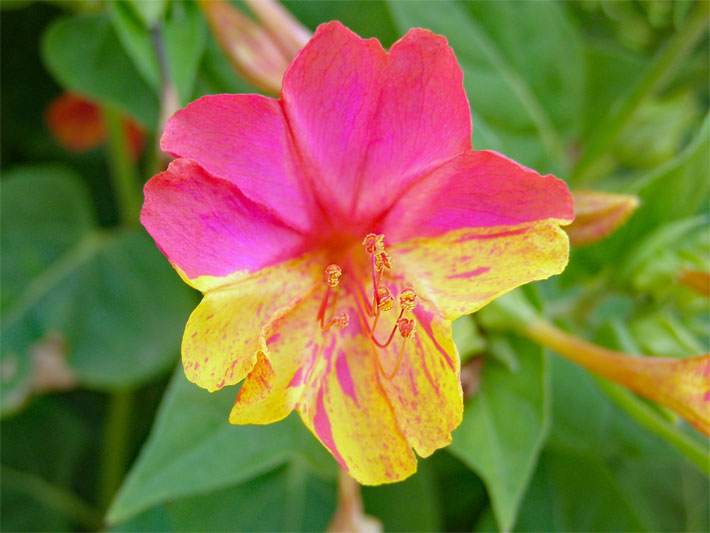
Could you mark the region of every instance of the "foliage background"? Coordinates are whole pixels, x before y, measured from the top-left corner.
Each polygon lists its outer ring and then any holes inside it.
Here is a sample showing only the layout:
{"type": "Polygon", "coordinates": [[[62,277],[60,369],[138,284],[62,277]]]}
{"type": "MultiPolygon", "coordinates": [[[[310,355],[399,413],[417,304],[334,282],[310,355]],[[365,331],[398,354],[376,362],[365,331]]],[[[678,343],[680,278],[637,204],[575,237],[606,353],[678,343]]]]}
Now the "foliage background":
{"type": "MultiPolygon", "coordinates": [[[[235,73],[216,44],[196,4],[185,1],[1,1],[2,174],[2,381],[1,526],[4,531],[99,529],[104,519],[110,531],[215,531],[322,530],[335,510],[335,463],[295,417],[269,427],[230,427],[226,417],[237,391],[232,388],[212,395],[187,383],[178,364],[182,329],[198,297],[182,283],[136,221],[140,185],[155,172],[162,77],[149,27],[159,27],[169,73],[182,105],[206,93],[256,91],[235,73]],[[108,145],[81,155],[68,154],[50,136],[43,116],[48,105],[63,89],[78,92],[101,104],[109,131],[108,145]],[[34,384],[41,350],[63,357],[77,383],[69,391],[38,393],[34,384]],[[142,158],[135,165],[124,157],[120,116],[136,119],[148,133],[142,158]]],[[[517,292],[549,317],[581,337],[627,352],[680,357],[708,352],[708,301],[676,282],[682,268],[710,269],[708,75],[707,2],[675,1],[631,2],[406,2],[393,0],[360,2],[286,1],[285,5],[309,28],[336,18],[364,37],[376,36],[388,47],[411,26],[422,26],[447,36],[463,69],[474,122],[474,147],[495,149],[535,169],[565,178],[571,186],[638,193],[643,203],[629,223],[609,239],[573,252],[565,274],[517,292]]],[[[458,345],[478,386],[450,447],[421,462],[418,474],[402,483],[363,490],[366,510],[392,531],[487,530],[546,531],[707,531],[710,527],[708,469],[690,461],[681,442],[690,442],[708,464],[708,443],[666,411],[650,405],[516,335],[498,303],[455,325],[458,345]]]]}

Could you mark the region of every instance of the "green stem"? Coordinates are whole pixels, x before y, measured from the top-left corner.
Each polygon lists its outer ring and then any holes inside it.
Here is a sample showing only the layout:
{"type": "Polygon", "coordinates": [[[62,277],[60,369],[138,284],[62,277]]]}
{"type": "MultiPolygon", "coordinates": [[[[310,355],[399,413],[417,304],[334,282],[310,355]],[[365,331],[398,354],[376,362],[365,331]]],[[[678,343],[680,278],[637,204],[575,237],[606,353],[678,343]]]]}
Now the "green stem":
{"type": "Polygon", "coordinates": [[[102,529],[102,517],[100,513],[70,491],[49,483],[37,475],[24,472],[5,466],[1,466],[0,473],[3,483],[23,492],[49,507],[54,509],[74,520],[85,529],[96,531],[102,529]]]}
{"type": "Polygon", "coordinates": [[[704,473],[710,477],[710,455],[706,447],[697,440],[682,432],[670,421],[640,399],[628,391],[603,379],[597,379],[598,384],[611,400],[618,405],[641,425],[666,441],[674,447],[683,455],[692,462],[704,473]]]}
{"type": "Polygon", "coordinates": [[[121,225],[137,225],[140,208],[140,197],[137,187],[137,175],[136,166],[129,151],[128,141],[121,114],[111,107],[104,106],[102,110],[108,134],[109,161],[113,188],[117,203],[121,225]]]}
{"type": "Polygon", "coordinates": [[[603,157],[632,118],[635,112],[647,98],[656,92],[676,70],[685,56],[690,52],[706,30],[708,22],[708,2],[699,2],[693,14],[685,25],[667,44],[659,53],[651,66],[627,97],[617,103],[604,120],[600,122],[588,143],[582,157],[575,167],[572,178],[578,185],[588,181],[593,173],[593,168],[598,160],[603,157]]]}
{"type": "Polygon", "coordinates": [[[110,396],[104,431],[100,471],[99,502],[102,509],[106,509],[120,485],[127,466],[130,422],[133,400],[133,393],[129,390],[115,392],[110,396]]]}

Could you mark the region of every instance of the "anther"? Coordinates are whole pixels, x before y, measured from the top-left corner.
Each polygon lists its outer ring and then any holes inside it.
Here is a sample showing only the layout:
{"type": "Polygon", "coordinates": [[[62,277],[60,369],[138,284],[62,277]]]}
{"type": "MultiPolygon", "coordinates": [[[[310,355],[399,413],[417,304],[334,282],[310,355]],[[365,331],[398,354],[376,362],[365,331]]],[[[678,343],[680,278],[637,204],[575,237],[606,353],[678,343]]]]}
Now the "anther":
{"type": "Polygon", "coordinates": [[[341,329],[345,328],[349,323],[349,314],[347,313],[343,313],[339,315],[335,317],[334,316],[333,322],[335,326],[341,329]]]}
{"type": "Polygon", "coordinates": [[[332,264],[325,268],[326,281],[329,287],[333,288],[337,287],[339,283],[339,279],[342,275],[342,269],[338,265],[332,264]]]}
{"type": "Polygon", "coordinates": [[[394,299],[390,291],[387,287],[381,287],[377,289],[377,309],[380,311],[387,311],[391,310],[394,306],[394,299]]]}
{"type": "Polygon", "coordinates": [[[400,305],[403,311],[410,311],[414,309],[418,304],[417,299],[417,295],[413,288],[405,288],[400,292],[399,299],[400,305]]]}
{"type": "Polygon", "coordinates": [[[384,235],[378,235],[370,233],[371,234],[366,235],[362,243],[368,253],[374,253],[377,251],[384,251],[384,235]]]}
{"type": "Polygon", "coordinates": [[[414,335],[415,331],[415,324],[414,320],[405,318],[400,318],[397,323],[397,327],[399,331],[401,336],[406,339],[407,338],[414,335]]]}
{"type": "Polygon", "coordinates": [[[322,326],[322,329],[326,330],[333,326],[335,326],[341,329],[345,328],[349,323],[349,313],[342,313],[334,317],[329,321],[327,325],[322,326]]]}
{"type": "Polygon", "coordinates": [[[390,255],[384,249],[378,250],[375,256],[375,261],[376,271],[380,272],[386,269],[392,269],[392,260],[390,255]]]}

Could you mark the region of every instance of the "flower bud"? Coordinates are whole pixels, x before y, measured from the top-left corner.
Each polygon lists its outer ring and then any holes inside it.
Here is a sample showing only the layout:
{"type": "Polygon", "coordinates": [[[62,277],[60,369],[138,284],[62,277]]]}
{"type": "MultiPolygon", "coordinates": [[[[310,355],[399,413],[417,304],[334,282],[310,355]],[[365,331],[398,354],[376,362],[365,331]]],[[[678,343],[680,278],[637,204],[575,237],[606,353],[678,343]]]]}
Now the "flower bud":
{"type": "Polygon", "coordinates": [[[682,271],[678,279],[681,284],[698,293],[704,296],[710,297],[710,272],[706,272],[698,270],[692,270],[688,269],[682,271]]]}
{"type": "Polygon", "coordinates": [[[282,79],[291,59],[279,47],[270,33],[243,13],[231,3],[221,0],[200,0],[199,4],[217,41],[235,69],[245,78],[260,88],[273,94],[278,94],[281,88],[282,79]]]}
{"type": "Polygon", "coordinates": [[[277,0],[245,0],[245,4],[255,15],[261,24],[280,47],[286,58],[290,61],[297,53],[312,38],[312,32],[305,27],[286,9],[277,0]]]}
{"type": "Polygon", "coordinates": [[[582,190],[573,192],[575,200],[575,221],[564,228],[568,235],[572,245],[581,246],[594,243],[608,236],[624,223],[638,207],[639,201],[636,196],[601,192],[582,190]]]}

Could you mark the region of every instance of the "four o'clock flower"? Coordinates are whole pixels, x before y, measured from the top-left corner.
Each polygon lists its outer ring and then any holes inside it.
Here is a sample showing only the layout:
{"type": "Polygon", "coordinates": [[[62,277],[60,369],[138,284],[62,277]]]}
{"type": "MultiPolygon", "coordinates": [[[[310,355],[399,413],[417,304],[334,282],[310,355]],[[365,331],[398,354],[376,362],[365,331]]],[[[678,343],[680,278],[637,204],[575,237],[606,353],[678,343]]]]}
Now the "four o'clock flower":
{"type": "Polygon", "coordinates": [[[234,424],[265,424],[284,419],[293,409],[347,472],[364,485],[401,480],[416,471],[416,454],[427,456],[448,443],[462,416],[459,356],[451,337],[451,322],[517,286],[562,272],[568,260],[568,238],[559,226],[573,219],[573,200],[563,181],[541,175],[494,152],[471,150],[471,120],[460,69],[446,39],[423,29],[413,29],[386,52],[376,39],[363,40],[337,22],[323,24],[285,72],[280,100],[254,95],[220,95],[204,97],[176,113],[168,122],[160,145],[178,159],[147,183],[141,221],[185,281],[205,294],[187,324],[181,349],[187,378],[212,392],[244,380],[229,419],[234,424]]]}

